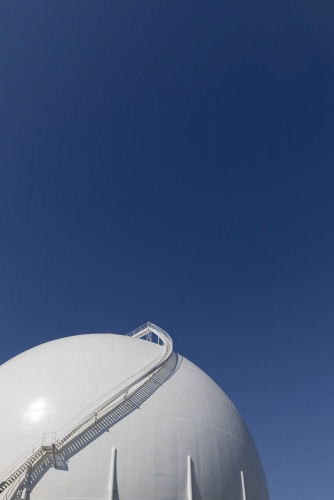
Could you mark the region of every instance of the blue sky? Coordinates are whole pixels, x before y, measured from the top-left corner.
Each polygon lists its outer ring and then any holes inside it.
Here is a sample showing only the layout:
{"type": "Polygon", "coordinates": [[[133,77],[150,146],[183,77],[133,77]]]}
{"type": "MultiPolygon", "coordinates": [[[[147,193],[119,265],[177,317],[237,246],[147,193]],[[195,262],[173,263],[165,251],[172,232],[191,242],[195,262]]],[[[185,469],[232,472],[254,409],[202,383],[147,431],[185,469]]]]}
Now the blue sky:
{"type": "Polygon", "coordinates": [[[0,286],[1,363],[25,349],[56,338],[90,332],[128,332],[150,319],[172,334],[176,350],[200,366],[226,391],[243,415],[257,443],[265,468],[272,500],[310,500],[329,497],[332,491],[334,422],[333,367],[334,231],[333,171],[334,149],[334,15],[331,2],[246,0],[202,1],[76,1],[64,2],[42,1],[0,3],[1,128],[0,133],[0,286]]]}

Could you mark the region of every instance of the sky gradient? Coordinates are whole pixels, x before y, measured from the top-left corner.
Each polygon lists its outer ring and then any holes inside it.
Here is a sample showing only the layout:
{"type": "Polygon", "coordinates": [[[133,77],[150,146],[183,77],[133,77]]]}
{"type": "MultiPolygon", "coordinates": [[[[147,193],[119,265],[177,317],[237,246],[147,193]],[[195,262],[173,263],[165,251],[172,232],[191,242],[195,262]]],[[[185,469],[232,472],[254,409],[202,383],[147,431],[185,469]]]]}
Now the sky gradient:
{"type": "Polygon", "coordinates": [[[1,363],[28,348],[56,338],[90,332],[126,333],[150,320],[171,333],[177,351],[201,367],[221,386],[242,413],[258,446],[267,477],[271,500],[315,500],[332,495],[334,420],[334,397],[329,382],[333,380],[334,272],[334,168],[334,13],[332,3],[326,0],[184,1],[34,1],[0,3],[0,124],[0,286],[1,363]]]}

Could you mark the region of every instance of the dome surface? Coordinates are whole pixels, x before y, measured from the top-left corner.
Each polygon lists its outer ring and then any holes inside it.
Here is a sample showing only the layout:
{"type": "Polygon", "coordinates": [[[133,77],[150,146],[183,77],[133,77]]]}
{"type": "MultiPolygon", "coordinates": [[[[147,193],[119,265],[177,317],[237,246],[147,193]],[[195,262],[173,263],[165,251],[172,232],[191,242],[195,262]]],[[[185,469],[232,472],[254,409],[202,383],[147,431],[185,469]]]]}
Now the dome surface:
{"type": "MultiPolygon", "coordinates": [[[[117,409],[78,435],[60,455],[46,451],[44,461],[38,473],[32,473],[30,480],[30,499],[43,500],[50,499],[110,500],[111,448],[116,447],[115,486],[114,500],[183,500],[187,498],[187,456],[192,458],[192,487],[194,500],[242,500],[241,470],[243,473],[247,500],[269,500],[265,476],[255,444],[240,414],[224,392],[201,370],[182,356],[173,353],[170,360],[117,409]]],[[[46,343],[20,354],[0,367],[0,475],[4,472],[45,433],[56,432],[93,402],[155,359],[164,348],[160,345],[135,338],[111,334],[91,334],[69,337],[46,343]]],[[[13,490],[11,500],[20,487],[19,483],[13,490]]]]}

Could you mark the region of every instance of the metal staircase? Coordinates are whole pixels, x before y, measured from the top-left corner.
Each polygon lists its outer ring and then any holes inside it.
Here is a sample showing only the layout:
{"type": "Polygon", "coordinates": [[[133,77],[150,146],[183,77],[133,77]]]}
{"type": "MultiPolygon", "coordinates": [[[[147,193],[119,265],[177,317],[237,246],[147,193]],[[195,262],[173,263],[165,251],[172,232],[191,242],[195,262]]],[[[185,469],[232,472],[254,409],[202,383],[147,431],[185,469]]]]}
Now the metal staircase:
{"type": "Polygon", "coordinates": [[[16,481],[20,479],[24,472],[32,469],[34,465],[42,459],[45,453],[51,453],[55,454],[61,452],[70,441],[88,427],[99,420],[107,413],[117,408],[126,401],[129,396],[142,384],[145,383],[146,379],[168,361],[173,351],[173,343],[171,337],[161,328],[149,322],[128,334],[133,338],[145,338],[152,341],[152,334],[156,335],[158,339],[158,343],[162,342],[163,350],[151,363],[104,395],[76,416],[56,433],[47,433],[31,448],[23,455],[8,469],[0,476],[0,494],[16,481]]]}

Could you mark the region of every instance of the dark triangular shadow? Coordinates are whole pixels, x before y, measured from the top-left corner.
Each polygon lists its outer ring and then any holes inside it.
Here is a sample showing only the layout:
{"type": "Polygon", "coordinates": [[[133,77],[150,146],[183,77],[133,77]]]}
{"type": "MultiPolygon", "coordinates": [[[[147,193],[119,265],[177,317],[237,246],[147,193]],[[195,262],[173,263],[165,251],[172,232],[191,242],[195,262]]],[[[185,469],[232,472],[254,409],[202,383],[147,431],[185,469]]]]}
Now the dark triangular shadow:
{"type": "Polygon", "coordinates": [[[203,500],[200,492],[196,477],[194,464],[193,460],[191,460],[192,478],[192,486],[193,500],[203,500]]]}

